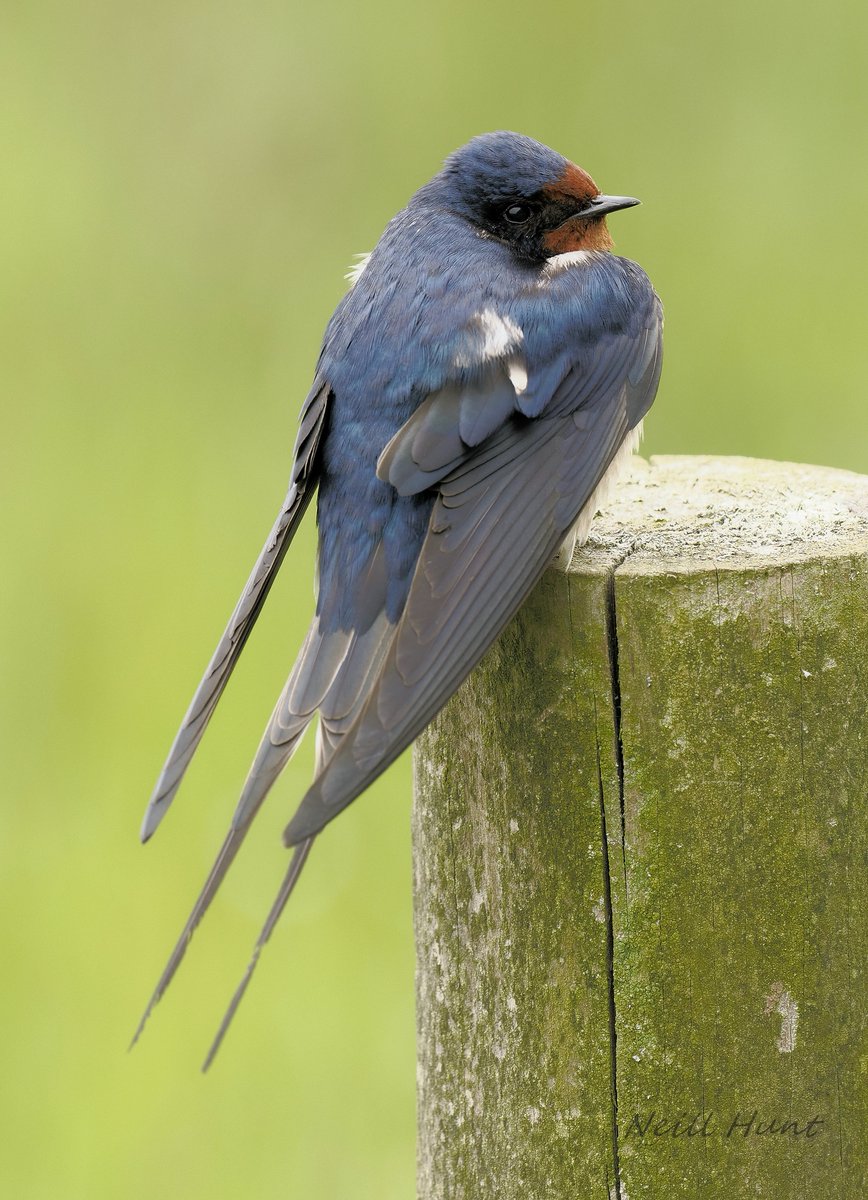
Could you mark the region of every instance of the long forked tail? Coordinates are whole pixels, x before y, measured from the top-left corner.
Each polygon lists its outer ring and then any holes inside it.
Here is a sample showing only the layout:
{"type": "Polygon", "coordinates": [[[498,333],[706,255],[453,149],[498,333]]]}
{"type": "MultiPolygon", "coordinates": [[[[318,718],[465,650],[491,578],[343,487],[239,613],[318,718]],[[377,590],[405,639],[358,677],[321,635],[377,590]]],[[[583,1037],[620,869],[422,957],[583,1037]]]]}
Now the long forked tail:
{"type": "Polygon", "coordinates": [[[231,828],[225,839],[203,888],[186,923],[143,1013],[130,1044],[130,1049],[136,1044],[154,1008],[167,989],[179,967],[193,933],[202,919],[237,853],[247,831],[246,827],[242,829],[231,828]]]}
{"type": "MultiPolygon", "coordinates": [[[[317,743],[317,770],[321,770],[338,742],[342,720],[348,720],[363,699],[367,677],[384,654],[394,627],[382,616],[362,636],[339,631],[323,639],[317,621],[313,622],[266,730],[246,780],[227,835],[204,886],[183,929],[138,1026],[132,1044],[137,1041],[153,1009],[166,990],[185,955],[188,944],[218,890],[266,796],[293,753],[319,708],[321,721],[317,743]]],[[[220,1041],[241,998],[260,951],[284,907],[308,851],[291,862],[284,888],[268,919],[252,963],[219,1036],[220,1041]]]]}
{"type": "MultiPolygon", "coordinates": [[[[285,719],[283,729],[285,741],[275,746],[266,733],[250,771],[228,832],[209,874],[142,1016],[131,1043],[131,1047],[137,1042],[152,1011],[167,989],[182,962],[192,936],[212,902],[266,797],[270,786],[294,752],[313,716],[312,712],[285,719]]],[[[292,688],[299,665],[303,660],[309,638],[304,646],[283,695],[292,688]]],[[[282,712],[282,696],[275,711],[282,712]]]]}
{"type": "Polygon", "coordinates": [[[221,1045],[251,979],[263,948],[267,942],[288,901],[306,861],[314,841],[313,836],[296,846],[285,877],[256,943],[249,963],[228,1007],[202,1066],[202,1071],[206,1072],[211,1065],[221,1045]]]}

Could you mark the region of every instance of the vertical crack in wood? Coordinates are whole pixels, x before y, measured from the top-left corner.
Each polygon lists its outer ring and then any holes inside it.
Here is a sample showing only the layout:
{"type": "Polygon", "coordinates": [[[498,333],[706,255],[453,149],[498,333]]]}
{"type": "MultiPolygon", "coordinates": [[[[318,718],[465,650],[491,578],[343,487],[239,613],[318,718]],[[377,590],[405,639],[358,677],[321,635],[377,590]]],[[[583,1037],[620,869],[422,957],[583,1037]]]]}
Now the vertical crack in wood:
{"type": "MultiPolygon", "coordinates": [[[[607,829],[605,798],[598,730],[597,731],[596,754],[600,811],[605,905],[610,1064],[610,1084],[612,1104],[612,1154],[614,1185],[610,1192],[611,1200],[623,1200],[620,1172],[618,1116],[617,1043],[617,1023],[614,960],[614,918],[612,894],[610,851],[607,829]]],[[[626,832],[624,769],[624,757],[621,722],[621,696],[615,586],[616,572],[636,547],[633,542],[608,572],[606,592],[606,632],[612,704],[615,766],[617,775],[618,807],[620,821],[621,867],[623,874],[623,893],[625,906],[627,895],[626,832]]]]}
{"type": "Polygon", "coordinates": [[[614,1180],[614,1191],[609,1189],[610,1200],[622,1200],[618,1139],[617,1049],[617,1036],[614,979],[614,930],[610,867],[609,860],[604,791],[600,753],[599,738],[597,733],[596,744],[596,754],[601,831],[606,941],[606,963],[608,998],[609,1046],[610,1056],[610,1085],[612,1114],[612,1157],[614,1180]]]}
{"type": "Polygon", "coordinates": [[[611,568],[607,580],[606,609],[606,632],[611,683],[614,731],[614,747],[618,784],[618,798],[620,818],[621,850],[621,865],[625,900],[627,895],[626,840],[626,827],[624,785],[624,756],[622,736],[620,675],[619,670],[619,651],[617,631],[615,585],[615,573],[634,549],[633,544],[611,568]]]}

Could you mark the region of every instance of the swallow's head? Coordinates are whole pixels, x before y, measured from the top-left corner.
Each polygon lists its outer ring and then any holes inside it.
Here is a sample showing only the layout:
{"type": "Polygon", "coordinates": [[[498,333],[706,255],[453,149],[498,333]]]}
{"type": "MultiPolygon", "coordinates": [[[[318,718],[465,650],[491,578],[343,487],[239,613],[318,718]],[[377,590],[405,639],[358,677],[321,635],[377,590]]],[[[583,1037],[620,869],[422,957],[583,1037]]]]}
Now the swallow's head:
{"type": "Polygon", "coordinates": [[[573,250],[610,250],[613,245],[604,220],[608,213],[640,203],[631,197],[604,195],[586,172],[543,144],[516,133],[502,131],[480,135],[450,155],[435,182],[446,205],[491,236],[511,246],[520,259],[538,261],[573,250]]]}

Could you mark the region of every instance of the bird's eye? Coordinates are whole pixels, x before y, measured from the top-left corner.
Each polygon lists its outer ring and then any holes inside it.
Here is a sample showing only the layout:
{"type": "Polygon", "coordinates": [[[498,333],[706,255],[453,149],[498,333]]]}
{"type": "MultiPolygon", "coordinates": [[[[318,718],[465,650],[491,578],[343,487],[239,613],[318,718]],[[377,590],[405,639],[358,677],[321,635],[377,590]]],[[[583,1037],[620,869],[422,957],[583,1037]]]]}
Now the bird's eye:
{"type": "Polygon", "coordinates": [[[530,218],[532,211],[529,205],[522,203],[513,203],[506,208],[503,213],[503,217],[508,223],[517,225],[525,223],[530,218]]]}

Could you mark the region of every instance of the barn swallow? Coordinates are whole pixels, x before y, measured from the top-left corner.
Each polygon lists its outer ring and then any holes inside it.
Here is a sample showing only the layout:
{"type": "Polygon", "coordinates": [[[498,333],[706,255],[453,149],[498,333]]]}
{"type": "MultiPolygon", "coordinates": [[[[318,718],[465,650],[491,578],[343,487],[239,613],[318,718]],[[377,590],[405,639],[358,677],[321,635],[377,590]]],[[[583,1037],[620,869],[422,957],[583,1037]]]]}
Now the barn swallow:
{"type": "Polygon", "coordinates": [[[162,995],[263,801],[313,718],[318,715],[315,776],[283,835],[293,852],[286,875],[204,1066],[209,1065],[318,833],[380,775],[426,726],[483,656],[554,559],[567,564],[576,541],[584,538],[602,494],[638,444],[642,420],[656,395],[661,367],[662,308],[641,267],[612,253],[607,214],[638,204],[632,197],[604,195],[586,172],[543,144],[512,132],[478,136],[450,156],[441,169],[389,223],[373,251],[352,271],[351,286],[328,323],[310,392],[302,408],[288,495],[171,748],[143,821],[142,840],[148,840],[168,810],[314,493],[318,490],[317,596],[313,621],[259,746],[224,843],[138,1028],[162,995]]]}

